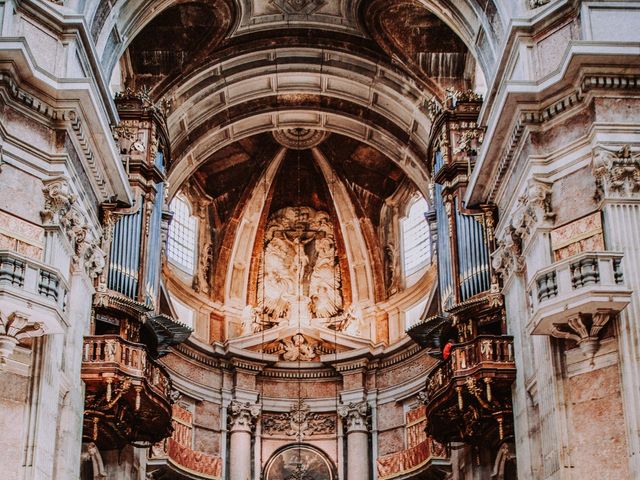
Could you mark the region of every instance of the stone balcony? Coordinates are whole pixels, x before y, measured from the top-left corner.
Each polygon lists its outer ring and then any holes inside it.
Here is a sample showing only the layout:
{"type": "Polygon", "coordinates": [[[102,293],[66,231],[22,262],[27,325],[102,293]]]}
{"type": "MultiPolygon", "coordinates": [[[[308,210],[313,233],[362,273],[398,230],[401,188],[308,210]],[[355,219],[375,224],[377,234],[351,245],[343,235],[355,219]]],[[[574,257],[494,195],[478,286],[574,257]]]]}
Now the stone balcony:
{"type": "Polygon", "coordinates": [[[0,312],[12,312],[17,310],[32,317],[34,321],[40,323],[45,333],[62,333],[63,326],[67,324],[66,311],[66,305],[69,288],[62,274],[57,270],[42,263],[8,250],[0,250],[0,312]]]}
{"type": "Polygon", "coordinates": [[[623,255],[619,253],[605,252],[586,252],[561,260],[535,273],[528,287],[531,305],[531,319],[528,324],[527,329],[530,334],[547,335],[575,340],[586,354],[593,354],[597,345],[597,335],[612,315],[616,315],[630,303],[632,291],[625,285],[621,264],[623,255]]]}
{"type": "Polygon", "coordinates": [[[511,414],[511,385],[515,379],[516,370],[512,338],[507,336],[493,335],[481,335],[465,343],[454,345],[450,359],[443,361],[429,373],[423,398],[426,405],[428,432],[434,439],[441,443],[456,441],[471,443],[483,437],[487,430],[495,429],[498,437],[502,439],[506,434],[505,430],[511,414]]]}
{"type": "Polygon", "coordinates": [[[116,335],[85,337],[83,350],[82,377],[86,387],[84,436],[97,444],[122,445],[129,443],[139,446],[149,446],[171,435],[171,383],[168,373],[157,363],[148,356],[144,345],[127,341],[116,335]]]}
{"type": "Polygon", "coordinates": [[[58,334],[63,332],[68,324],[66,305],[69,288],[62,274],[58,271],[37,261],[27,258],[10,250],[0,250],[0,363],[4,363],[12,354],[18,343],[28,337],[35,337],[47,334],[58,334]]]}

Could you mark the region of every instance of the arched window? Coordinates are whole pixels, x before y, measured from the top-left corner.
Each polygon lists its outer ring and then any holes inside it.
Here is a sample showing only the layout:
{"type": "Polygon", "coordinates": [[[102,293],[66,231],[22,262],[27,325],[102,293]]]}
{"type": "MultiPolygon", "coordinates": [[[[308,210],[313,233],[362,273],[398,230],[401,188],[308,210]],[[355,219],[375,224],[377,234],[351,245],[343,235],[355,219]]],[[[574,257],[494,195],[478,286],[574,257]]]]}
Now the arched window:
{"type": "Polygon", "coordinates": [[[423,196],[419,195],[411,204],[407,215],[402,222],[402,236],[404,271],[405,279],[425,267],[430,262],[431,249],[429,227],[425,216],[428,211],[428,205],[423,196]]]}
{"type": "Polygon", "coordinates": [[[170,205],[170,209],[173,213],[173,218],[170,225],[167,252],[169,260],[184,271],[190,274],[194,274],[194,263],[196,251],[196,240],[197,218],[191,215],[190,206],[186,199],[180,196],[176,196],[172,201],[170,205]]]}

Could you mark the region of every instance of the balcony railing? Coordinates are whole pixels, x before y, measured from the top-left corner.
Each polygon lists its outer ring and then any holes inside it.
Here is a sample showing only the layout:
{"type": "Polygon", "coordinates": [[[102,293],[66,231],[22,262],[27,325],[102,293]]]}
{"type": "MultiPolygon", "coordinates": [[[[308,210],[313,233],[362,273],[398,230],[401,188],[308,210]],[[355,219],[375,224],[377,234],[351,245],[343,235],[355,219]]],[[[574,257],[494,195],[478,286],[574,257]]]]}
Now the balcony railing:
{"type": "Polygon", "coordinates": [[[0,250],[0,296],[7,301],[16,304],[15,309],[22,310],[21,305],[28,301],[34,306],[39,317],[37,321],[44,323],[46,332],[56,333],[60,330],[59,323],[63,318],[63,314],[66,309],[67,297],[69,289],[61,274],[56,270],[43,264],[8,250],[0,250]],[[53,323],[48,320],[52,319],[53,323]]]}
{"type": "Polygon", "coordinates": [[[383,480],[388,480],[403,477],[409,474],[416,473],[421,470],[428,468],[430,464],[439,469],[449,463],[446,454],[445,448],[428,437],[427,439],[415,446],[398,452],[380,457],[377,460],[378,479],[383,480]]]}
{"type": "Polygon", "coordinates": [[[83,370],[97,370],[103,375],[108,372],[114,373],[120,373],[135,381],[144,382],[156,393],[164,398],[168,398],[170,387],[170,382],[168,374],[152,360],[148,358],[144,345],[129,342],[116,335],[97,336],[85,337],[83,355],[83,370]]]}
{"type": "Polygon", "coordinates": [[[557,262],[537,272],[533,277],[528,287],[532,316],[528,326],[528,333],[550,335],[554,332],[554,325],[566,323],[570,317],[580,314],[593,314],[601,311],[620,312],[630,301],[631,291],[625,284],[622,269],[622,254],[609,252],[586,252],[557,262]]]}
{"type": "Polygon", "coordinates": [[[427,398],[429,402],[454,384],[463,383],[468,377],[478,375],[488,378],[505,373],[509,376],[515,372],[515,363],[512,337],[502,336],[481,335],[471,341],[456,345],[452,349],[450,359],[441,363],[429,374],[426,387],[427,398]]]}

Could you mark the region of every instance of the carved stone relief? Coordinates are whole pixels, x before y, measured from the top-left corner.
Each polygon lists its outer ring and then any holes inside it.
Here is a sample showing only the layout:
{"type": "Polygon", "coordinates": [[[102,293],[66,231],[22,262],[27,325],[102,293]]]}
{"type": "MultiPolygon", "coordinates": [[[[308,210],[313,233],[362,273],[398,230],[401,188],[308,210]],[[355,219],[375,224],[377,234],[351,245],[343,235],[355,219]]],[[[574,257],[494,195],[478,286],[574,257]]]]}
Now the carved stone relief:
{"type": "Polygon", "coordinates": [[[257,306],[249,311],[244,327],[244,335],[272,327],[285,325],[302,326],[317,325],[341,329],[346,328],[341,283],[341,273],[338,261],[333,226],[328,213],[307,207],[287,207],[272,214],[267,224],[265,232],[265,245],[258,278],[257,306]]]}
{"type": "Polygon", "coordinates": [[[295,334],[289,339],[284,339],[280,341],[281,348],[279,352],[284,360],[289,361],[313,361],[317,356],[316,347],[316,343],[309,340],[302,334],[295,334]]]}
{"type": "Polygon", "coordinates": [[[530,178],[524,194],[519,198],[515,209],[511,216],[511,220],[497,241],[497,248],[492,254],[492,266],[495,272],[505,279],[514,273],[523,273],[525,265],[523,254],[524,247],[532,232],[541,227],[551,227],[555,219],[555,213],[553,212],[551,199],[552,193],[552,184],[535,178],[530,178]]]}
{"type": "Polygon", "coordinates": [[[299,399],[297,403],[292,406],[290,412],[284,413],[264,414],[262,424],[263,433],[267,435],[277,436],[282,435],[289,437],[296,437],[301,440],[307,437],[332,434],[336,433],[336,420],[334,415],[317,413],[312,413],[309,406],[305,403],[303,399],[299,399]]]}

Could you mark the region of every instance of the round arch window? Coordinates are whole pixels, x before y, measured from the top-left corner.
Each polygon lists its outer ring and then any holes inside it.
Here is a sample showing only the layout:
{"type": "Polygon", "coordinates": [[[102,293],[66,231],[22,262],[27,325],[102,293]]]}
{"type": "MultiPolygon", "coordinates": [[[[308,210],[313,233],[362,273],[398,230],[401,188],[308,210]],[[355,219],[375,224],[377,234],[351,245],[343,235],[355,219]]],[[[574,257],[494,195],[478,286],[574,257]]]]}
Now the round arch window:
{"type": "Polygon", "coordinates": [[[263,480],[335,480],[334,468],[332,463],[326,455],[321,451],[308,445],[292,445],[284,448],[276,452],[267,463],[264,471],[263,480]]]}

